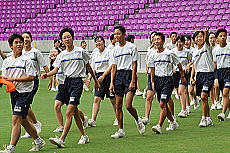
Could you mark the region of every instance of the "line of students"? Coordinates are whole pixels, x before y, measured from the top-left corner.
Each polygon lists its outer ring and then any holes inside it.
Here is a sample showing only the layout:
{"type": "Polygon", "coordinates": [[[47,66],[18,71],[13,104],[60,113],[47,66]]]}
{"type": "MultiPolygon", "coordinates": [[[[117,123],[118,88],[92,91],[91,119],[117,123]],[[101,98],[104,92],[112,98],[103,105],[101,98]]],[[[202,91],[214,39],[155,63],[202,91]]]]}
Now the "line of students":
{"type": "MultiPolygon", "coordinates": [[[[176,37],[175,42],[165,47],[170,46],[172,50],[164,47],[165,37],[162,33],[157,32],[151,33],[151,47],[149,48],[146,60],[148,69],[148,88],[145,112],[145,117],[141,119],[136,110],[132,105],[133,99],[137,86],[137,68],[138,52],[135,45],[125,40],[126,32],[124,26],[116,26],[114,29],[114,39],[117,44],[106,48],[103,37],[96,37],[95,41],[98,49],[92,54],[92,68],[89,62],[90,58],[88,54],[80,47],[74,47],[73,43],[74,33],[71,28],[66,28],[62,29],[59,35],[61,40],[66,46],[66,50],[61,52],[53,64],[54,68],[50,73],[45,64],[42,64],[46,72],[42,77],[43,79],[56,74],[63,74],[62,82],[59,86],[55,102],[60,108],[62,104],[67,104],[66,119],[62,134],[60,138],[49,138],[50,142],[58,147],[63,148],[65,143],[65,139],[71,126],[73,117],[82,135],[77,144],[84,144],[89,142],[89,138],[86,133],[83,127],[83,123],[85,119],[83,114],[78,107],[83,88],[83,79],[86,75],[86,68],[94,79],[95,91],[92,118],[88,123],[92,126],[96,126],[96,119],[100,104],[106,94],[111,100],[118,124],[118,131],[110,137],[113,138],[121,138],[126,136],[123,125],[123,113],[122,108],[124,95],[126,98],[126,108],[135,120],[139,133],[144,135],[145,129],[145,124],[149,123],[149,118],[153,97],[155,92],[161,110],[158,124],[152,127],[152,131],[158,134],[162,133],[162,126],[166,117],[167,117],[170,123],[166,130],[175,130],[179,125],[176,121],[174,113],[174,104],[171,97],[172,92],[174,88],[179,86],[179,94],[182,110],[178,116],[181,117],[187,117],[188,113],[189,103],[188,97],[190,92],[197,108],[198,103],[194,94],[194,84],[195,86],[196,95],[201,96],[202,106],[202,117],[199,126],[205,127],[213,124],[210,115],[210,111],[208,103],[208,96],[213,85],[214,81],[214,72],[217,68],[219,86],[222,91],[223,99],[224,103],[222,111],[218,116],[219,119],[224,120],[226,111],[229,106],[229,94],[230,80],[229,75],[230,59],[229,46],[226,42],[228,32],[224,29],[220,29],[216,32],[216,36],[219,43],[212,51],[208,38],[208,29],[195,32],[193,36],[194,41],[197,47],[193,49],[192,55],[188,50],[191,46],[191,38],[182,36],[176,37]],[[189,93],[189,83],[191,88],[189,93]]],[[[26,43],[27,35],[31,38],[30,45],[31,47],[32,36],[27,33],[24,33],[24,38],[20,35],[14,34],[9,39],[9,44],[13,51],[13,55],[4,60],[2,69],[4,78],[14,82],[18,91],[11,93],[13,116],[12,138],[10,143],[3,152],[14,152],[18,140],[20,135],[20,125],[23,125],[28,133],[35,140],[34,145],[30,151],[39,151],[45,144],[44,140],[37,135],[37,133],[27,117],[30,106],[34,95],[33,88],[38,87],[33,84],[38,84],[35,79],[39,72],[35,70],[32,60],[25,56],[22,50],[26,43]]]]}

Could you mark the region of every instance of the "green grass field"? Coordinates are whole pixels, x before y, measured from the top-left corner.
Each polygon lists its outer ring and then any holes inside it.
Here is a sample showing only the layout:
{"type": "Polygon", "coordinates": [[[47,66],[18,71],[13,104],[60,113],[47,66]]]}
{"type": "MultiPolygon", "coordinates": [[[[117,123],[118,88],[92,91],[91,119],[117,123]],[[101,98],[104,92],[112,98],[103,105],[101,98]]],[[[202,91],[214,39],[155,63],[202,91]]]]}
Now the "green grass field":
{"type": "MultiPolygon", "coordinates": [[[[111,139],[110,136],[116,132],[117,128],[112,125],[115,117],[110,103],[108,99],[102,101],[100,111],[97,120],[97,127],[85,129],[90,139],[90,143],[83,145],[78,145],[77,143],[80,138],[80,133],[74,121],[70,131],[65,142],[65,148],[59,149],[48,141],[48,137],[60,136],[60,133],[56,134],[52,132],[57,126],[57,122],[53,108],[55,92],[48,91],[46,87],[47,83],[47,80],[40,80],[40,87],[33,103],[32,108],[35,113],[38,120],[43,124],[40,136],[44,138],[46,142],[46,146],[42,149],[41,153],[78,153],[76,152],[85,153],[156,153],[164,152],[171,153],[173,152],[178,153],[186,152],[191,153],[201,153],[208,152],[225,153],[230,152],[230,120],[226,120],[225,122],[220,122],[216,117],[219,111],[211,111],[211,117],[215,126],[204,128],[197,127],[201,117],[201,111],[200,109],[196,111],[193,110],[189,117],[185,119],[177,118],[180,125],[179,128],[174,131],[164,131],[168,124],[169,123],[165,121],[163,128],[164,135],[157,135],[151,132],[151,127],[157,123],[159,116],[159,103],[154,98],[153,107],[151,113],[151,124],[146,126],[146,132],[144,135],[140,135],[136,127],[134,120],[124,107],[124,126],[127,137],[122,139],[111,139]]],[[[4,88],[0,89],[0,147],[4,144],[8,144],[10,140],[11,128],[11,106],[9,98],[9,94],[5,92],[4,88]]],[[[93,101],[93,92],[84,92],[81,99],[80,107],[87,117],[91,117],[91,113],[93,101]]],[[[32,139],[20,139],[16,149],[16,153],[26,153],[32,145],[32,139]]],[[[137,110],[140,116],[144,116],[144,110],[145,100],[136,96],[133,103],[137,110]]],[[[147,80],[145,75],[140,74],[139,79],[142,91],[146,84],[147,80]]],[[[175,111],[177,115],[180,110],[179,100],[175,100],[175,111]]],[[[65,112],[66,106],[63,106],[63,112],[65,112]]],[[[26,131],[22,128],[22,135],[26,131]]]]}

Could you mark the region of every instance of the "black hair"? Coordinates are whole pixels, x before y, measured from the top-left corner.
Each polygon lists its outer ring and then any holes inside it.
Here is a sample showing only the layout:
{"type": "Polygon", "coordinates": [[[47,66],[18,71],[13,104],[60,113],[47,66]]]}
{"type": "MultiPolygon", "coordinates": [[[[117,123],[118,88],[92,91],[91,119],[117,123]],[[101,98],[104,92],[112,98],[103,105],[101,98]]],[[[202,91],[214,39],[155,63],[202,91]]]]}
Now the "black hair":
{"type": "Polygon", "coordinates": [[[113,33],[110,37],[110,41],[114,40],[114,35],[113,33]]]}
{"type": "Polygon", "coordinates": [[[225,29],[218,29],[216,33],[215,34],[216,37],[218,37],[221,32],[225,32],[227,35],[227,30],[225,29]]]}
{"type": "Polygon", "coordinates": [[[24,33],[23,31],[21,35],[26,34],[28,34],[30,36],[31,40],[33,40],[31,32],[25,31],[24,33]]]}
{"type": "Polygon", "coordinates": [[[158,32],[154,31],[152,32],[151,32],[149,37],[150,41],[151,44],[152,42],[151,41],[151,37],[154,33],[154,35],[158,32]]]}
{"type": "Polygon", "coordinates": [[[15,39],[18,38],[24,43],[24,37],[23,39],[22,35],[14,33],[14,34],[9,37],[8,42],[10,46],[12,46],[15,39]]]}
{"type": "Polygon", "coordinates": [[[177,36],[176,41],[177,42],[179,40],[184,43],[185,43],[185,38],[182,34],[181,36],[177,36]]]}
{"type": "Polygon", "coordinates": [[[215,38],[216,36],[214,32],[210,32],[208,35],[209,38],[211,34],[214,34],[215,38]]]}
{"type": "Polygon", "coordinates": [[[188,35],[183,36],[191,41],[191,37],[192,36],[188,35]]]}
{"type": "Polygon", "coordinates": [[[115,25],[114,30],[116,29],[119,29],[122,33],[122,34],[126,33],[126,31],[125,27],[121,26],[116,26],[115,25]]]}
{"type": "Polygon", "coordinates": [[[204,37],[205,34],[204,31],[196,31],[193,35],[193,40],[195,41],[196,36],[200,35],[198,34],[201,33],[202,33],[204,37]]]}
{"type": "Polygon", "coordinates": [[[174,34],[178,35],[177,34],[176,32],[171,32],[170,35],[170,37],[174,34]]]}
{"type": "Polygon", "coordinates": [[[62,37],[65,32],[69,32],[71,35],[73,40],[74,38],[74,33],[72,29],[68,27],[66,27],[62,29],[59,34],[60,39],[62,40],[62,37]]]}
{"type": "Polygon", "coordinates": [[[104,43],[105,45],[105,39],[101,36],[96,36],[94,40],[95,42],[99,39],[101,39],[104,43]]]}
{"type": "Polygon", "coordinates": [[[159,32],[157,32],[156,31],[155,36],[160,36],[163,42],[164,40],[165,42],[165,37],[163,33],[159,32]]]}
{"type": "Polygon", "coordinates": [[[56,39],[54,39],[54,44],[58,42],[59,44],[60,42],[60,40],[56,39]]]}
{"type": "Polygon", "coordinates": [[[131,42],[132,39],[135,39],[135,36],[133,35],[128,35],[126,38],[127,41],[131,42]]]}
{"type": "Polygon", "coordinates": [[[81,41],[80,45],[84,44],[82,43],[86,43],[86,42],[84,39],[83,41],[81,41]]]}

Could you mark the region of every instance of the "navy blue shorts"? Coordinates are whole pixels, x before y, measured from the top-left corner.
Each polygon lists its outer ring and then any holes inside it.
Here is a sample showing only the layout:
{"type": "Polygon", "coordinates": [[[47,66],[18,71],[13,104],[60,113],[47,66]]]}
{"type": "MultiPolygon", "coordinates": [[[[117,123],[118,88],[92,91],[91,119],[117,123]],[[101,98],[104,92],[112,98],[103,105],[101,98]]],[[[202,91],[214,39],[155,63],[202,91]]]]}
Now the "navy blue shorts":
{"type": "Polygon", "coordinates": [[[172,76],[168,76],[162,77],[155,76],[154,79],[154,87],[157,94],[158,103],[159,102],[165,102],[167,103],[170,97],[174,87],[173,81],[173,77],[172,76]]]}
{"type": "MultiPolygon", "coordinates": [[[[102,98],[103,101],[106,94],[106,98],[115,98],[115,96],[110,96],[110,91],[109,91],[111,79],[111,75],[110,74],[106,76],[104,80],[100,83],[100,88],[99,92],[96,88],[94,94],[94,96],[96,96],[102,98]]],[[[99,73],[96,73],[96,77],[99,78],[102,74],[103,76],[103,72],[99,73]]]]}
{"type": "Polygon", "coordinates": [[[148,85],[147,83],[148,87],[147,85],[147,90],[149,90],[153,91],[152,87],[151,78],[151,74],[148,74],[148,85]]]}
{"type": "Polygon", "coordinates": [[[176,71],[176,73],[173,73],[173,84],[174,88],[178,88],[180,83],[180,72],[176,71]]]}
{"type": "Polygon", "coordinates": [[[218,69],[217,72],[219,86],[220,90],[224,91],[222,90],[225,88],[230,88],[230,68],[220,68],[222,69],[218,69]]]}
{"type": "Polygon", "coordinates": [[[64,82],[64,90],[65,90],[64,92],[65,102],[63,103],[67,104],[71,104],[76,106],[80,104],[80,99],[83,89],[83,82],[82,78],[79,77],[73,78],[66,77],[65,81],[64,82]]]}
{"type": "Polygon", "coordinates": [[[31,104],[32,104],[34,96],[35,96],[38,90],[39,84],[39,80],[38,75],[34,77],[34,85],[33,89],[31,93],[32,93],[32,99],[31,104]]]}
{"type": "Polygon", "coordinates": [[[201,96],[201,92],[203,92],[209,94],[212,87],[213,87],[215,77],[214,79],[214,77],[213,72],[198,72],[196,76],[196,94],[197,96],[201,96]]]}
{"type": "Polygon", "coordinates": [[[17,91],[10,93],[12,108],[13,115],[18,115],[25,119],[28,113],[28,111],[30,107],[31,102],[33,98],[32,96],[32,92],[20,93],[17,91]]]}
{"type": "Polygon", "coordinates": [[[59,84],[58,87],[58,91],[56,95],[55,100],[57,100],[63,103],[64,104],[68,105],[68,101],[65,100],[65,88],[64,84],[59,84]]]}
{"type": "Polygon", "coordinates": [[[217,79],[218,79],[218,68],[217,71],[214,72],[214,78],[217,79]]]}
{"type": "Polygon", "coordinates": [[[125,96],[123,95],[126,94],[131,91],[131,93],[132,91],[134,95],[135,94],[135,90],[133,91],[130,90],[129,87],[130,84],[132,79],[132,70],[119,70],[116,72],[114,85],[115,89],[115,94],[121,97],[125,96]]]}
{"type": "MultiPolygon", "coordinates": [[[[184,85],[187,87],[190,83],[190,81],[191,73],[187,74],[185,74],[185,78],[186,80],[185,84],[183,84],[184,85]]],[[[180,82],[180,85],[182,85],[182,81],[181,82],[181,78],[179,82],[180,82]]]]}

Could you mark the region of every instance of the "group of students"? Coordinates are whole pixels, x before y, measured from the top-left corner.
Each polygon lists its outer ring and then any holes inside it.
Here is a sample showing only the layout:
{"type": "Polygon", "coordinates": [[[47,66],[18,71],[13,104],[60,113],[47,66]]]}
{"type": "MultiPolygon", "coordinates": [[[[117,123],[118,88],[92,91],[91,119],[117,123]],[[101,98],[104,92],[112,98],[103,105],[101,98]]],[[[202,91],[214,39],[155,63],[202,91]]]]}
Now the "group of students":
{"type": "MultiPolygon", "coordinates": [[[[84,144],[89,142],[89,138],[86,133],[84,127],[90,126],[95,127],[97,115],[100,107],[100,103],[105,97],[110,98],[115,115],[114,125],[117,125],[118,131],[111,135],[112,139],[122,138],[126,136],[123,125],[123,112],[122,108],[124,95],[126,108],[133,117],[140,135],[145,133],[145,125],[150,122],[150,114],[153,100],[155,93],[160,106],[160,116],[158,124],[152,126],[152,131],[158,134],[162,134],[162,126],[167,116],[170,125],[165,130],[175,130],[179,125],[176,120],[174,112],[174,103],[171,94],[175,88],[178,93],[181,105],[181,111],[177,116],[186,118],[191,110],[190,106],[193,101],[195,110],[199,107],[198,95],[202,102],[202,115],[199,127],[205,127],[213,125],[210,115],[210,110],[208,102],[209,93],[213,100],[217,99],[218,88],[222,92],[223,104],[222,112],[217,116],[221,121],[225,120],[225,115],[227,108],[230,108],[229,101],[230,75],[230,45],[226,42],[227,38],[227,31],[224,29],[218,29],[214,36],[217,40],[216,46],[210,45],[208,27],[203,31],[198,31],[194,33],[193,38],[189,36],[179,36],[175,33],[171,33],[171,42],[165,45],[165,37],[163,33],[153,31],[150,35],[150,46],[147,53],[146,63],[148,78],[146,103],[145,108],[145,116],[141,118],[136,109],[132,104],[137,87],[137,70],[138,52],[136,47],[133,43],[126,41],[126,29],[122,26],[115,26],[113,34],[111,38],[111,44],[106,47],[104,38],[100,36],[95,37],[96,48],[93,52],[90,57],[82,47],[77,47],[73,45],[74,31],[70,28],[63,28],[60,33],[59,36],[66,48],[58,54],[52,65],[53,69],[50,71],[39,51],[31,47],[32,37],[28,31],[21,34],[13,34],[8,41],[13,53],[8,58],[0,51],[1,55],[4,59],[2,67],[2,78],[14,82],[17,91],[11,93],[11,100],[13,113],[12,122],[12,134],[10,144],[1,152],[10,153],[15,151],[15,148],[20,136],[21,124],[27,132],[25,137],[32,137],[34,140],[33,146],[29,151],[38,151],[45,145],[45,141],[38,135],[41,130],[41,123],[37,121],[35,116],[30,106],[39,84],[38,77],[40,73],[39,65],[44,68],[45,73],[41,75],[42,79],[49,78],[49,87],[52,83],[52,76],[57,75],[57,79],[59,83],[58,90],[55,100],[55,108],[59,126],[54,132],[62,132],[61,137],[49,138],[49,141],[60,148],[63,148],[65,144],[65,139],[70,129],[73,116],[79,130],[82,135],[77,144],[84,144]],[[86,118],[83,113],[78,107],[83,89],[84,79],[87,75],[87,71],[94,80],[94,100],[91,119],[86,118]],[[67,105],[65,125],[63,123],[63,118],[60,110],[63,104],[67,105]],[[214,81],[219,83],[215,87],[211,93],[214,81]],[[195,44],[192,48],[192,39],[195,44]]],[[[216,107],[217,101],[212,103],[216,107]]]]}

